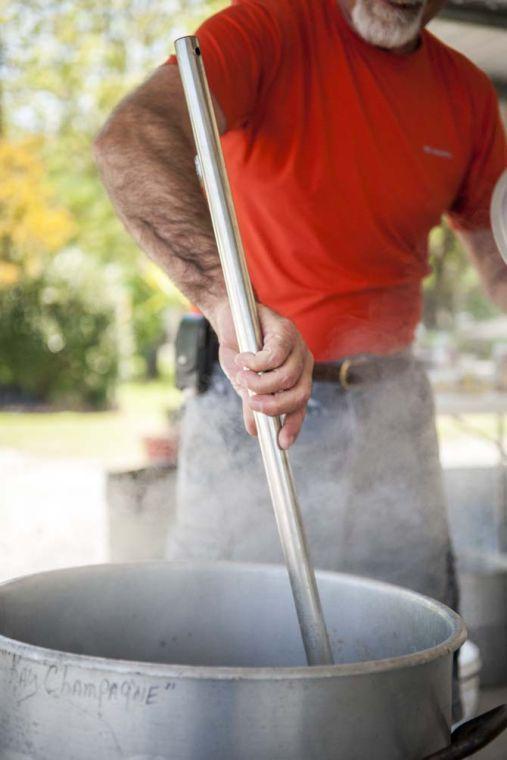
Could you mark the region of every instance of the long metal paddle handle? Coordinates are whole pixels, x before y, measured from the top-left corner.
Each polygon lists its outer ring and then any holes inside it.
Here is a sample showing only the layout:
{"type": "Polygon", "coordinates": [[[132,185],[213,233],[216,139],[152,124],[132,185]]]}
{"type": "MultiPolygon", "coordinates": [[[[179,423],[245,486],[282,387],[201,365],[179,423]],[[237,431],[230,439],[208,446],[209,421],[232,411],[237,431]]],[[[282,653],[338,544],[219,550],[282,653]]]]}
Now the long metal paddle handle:
{"type": "MultiPolygon", "coordinates": [[[[193,35],[176,40],[175,44],[178,63],[197,149],[200,173],[207,197],[240,352],[256,352],[262,347],[262,339],[256,305],[248,272],[222,153],[217,126],[198,41],[193,35]]],[[[255,412],[255,418],[263,460],[283,551],[289,575],[307,659],[310,665],[332,664],[332,655],[313,569],[310,561],[292,474],[286,452],[280,449],[277,441],[281,420],[255,412]]]]}

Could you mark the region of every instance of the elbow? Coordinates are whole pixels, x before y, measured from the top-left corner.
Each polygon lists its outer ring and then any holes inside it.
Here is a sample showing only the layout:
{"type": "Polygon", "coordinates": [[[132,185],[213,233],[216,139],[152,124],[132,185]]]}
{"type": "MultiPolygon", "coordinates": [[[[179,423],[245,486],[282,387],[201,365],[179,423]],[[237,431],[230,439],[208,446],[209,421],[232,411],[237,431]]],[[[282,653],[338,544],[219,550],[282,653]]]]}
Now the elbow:
{"type": "Polygon", "coordinates": [[[92,149],[93,156],[95,163],[99,169],[103,170],[109,159],[120,149],[121,151],[120,128],[118,117],[110,117],[100,131],[93,140],[92,149]]]}
{"type": "Polygon", "coordinates": [[[106,124],[95,137],[92,144],[92,153],[96,164],[100,165],[104,156],[109,149],[109,144],[108,125],[106,124]]]}
{"type": "Polygon", "coordinates": [[[106,180],[115,167],[144,158],[151,139],[150,121],[144,108],[140,107],[134,102],[127,102],[120,105],[110,116],[93,141],[92,150],[95,162],[105,180],[106,180]]]}
{"type": "Polygon", "coordinates": [[[142,122],[136,109],[129,101],[120,104],[109,117],[93,141],[92,150],[95,163],[101,171],[105,171],[108,164],[118,156],[125,154],[139,139],[139,130],[142,122]]]}

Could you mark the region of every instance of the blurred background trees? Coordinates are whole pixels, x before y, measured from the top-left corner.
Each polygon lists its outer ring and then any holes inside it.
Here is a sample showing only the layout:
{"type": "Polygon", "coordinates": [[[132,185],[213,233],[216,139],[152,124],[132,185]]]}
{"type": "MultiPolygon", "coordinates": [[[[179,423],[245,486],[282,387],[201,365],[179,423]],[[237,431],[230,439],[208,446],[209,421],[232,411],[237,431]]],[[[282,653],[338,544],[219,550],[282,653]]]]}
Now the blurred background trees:
{"type": "Polygon", "coordinates": [[[443,221],[441,225],[433,230],[429,238],[430,261],[432,271],[424,284],[424,324],[428,330],[455,330],[460,316],[466,313],[475,319],[487,319],[499,313],[490,300],[485,297],[476,271],[470,264],[467,255],[447,224],[443,221]]]}
{"type": "Polygon", "coordinates": [[[13,396],[72,404],[84,402],[95,406],[106,404],[118,370],[117,318],[114,301],[115,289],[107,287],[110,264],[99,282],[92,260],[70,242],[78,237],[73,215],[55,201],[40,154],[43,142],[33,139],[4,140],[0,140],[0,237],[2,248],[0,267],[0,386],[3,397],[13,396]]]}
{"type": "Polygon", "coordinates": [[[92,139],[117,101],[170,55],[173,36],[195,26],[203,15],[220,4],[146,0],[114,0],[103,5],[91,0],[76,3],[65,0],[11,0],[0,7],[0,248],[0,401],[18,398],[70,406],[104,406],[112,401],[116,380],[157,375],[157,349],[165,339],[171,310],[185,303],[168,279],[140,254],[117,220],[97,176],[91,153],[92,139]]]}

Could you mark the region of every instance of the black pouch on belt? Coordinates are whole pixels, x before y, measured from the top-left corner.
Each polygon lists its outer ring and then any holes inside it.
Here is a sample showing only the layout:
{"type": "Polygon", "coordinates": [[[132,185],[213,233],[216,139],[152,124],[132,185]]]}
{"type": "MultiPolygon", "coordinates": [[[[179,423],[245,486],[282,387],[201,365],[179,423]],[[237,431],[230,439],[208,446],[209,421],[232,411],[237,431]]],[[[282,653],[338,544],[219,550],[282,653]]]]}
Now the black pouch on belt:
{"type": "Polygon", "coordinates": [[[187,314],[182,318],[177,332],[175,346],[176,361],[175,380],[176,387],[181,390],[192,389],[198,393],[203,393],[208,389],[213,366],[218,357],[218,341],[217,337],[208,321],[200,314],[187,314]]]}

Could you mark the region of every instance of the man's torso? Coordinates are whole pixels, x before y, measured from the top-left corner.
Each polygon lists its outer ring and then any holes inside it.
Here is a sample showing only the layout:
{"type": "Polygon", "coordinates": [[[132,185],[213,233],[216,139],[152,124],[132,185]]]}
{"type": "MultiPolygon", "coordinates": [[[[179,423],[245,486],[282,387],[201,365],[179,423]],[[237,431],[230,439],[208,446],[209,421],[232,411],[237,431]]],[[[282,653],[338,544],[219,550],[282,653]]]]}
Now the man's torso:
{"type": "MultiPolygon", "coordinates": [[[[425,32],[415,53],[400,56],[378,49],[360,39],[347,25],[335,0],[276,0],[247,0],[236,5],[269,14],[276,41],[266,38],[266,57],[271,56],[273,66],[264,68],[259,88],[261,95],[249,120],[223,137],[223,146],[252,277],[258,299],[294,321],[318,360],[332,360],[346,354],[364,352],[389,353],[410,343],[421,312],[420,282],[428,272],[427,235],[458,194],[473,151],[473,80],[481,76],[466,60],[425,32]]],[[[243,66],[248,67],[250,51],[245,47],[243,66]]]]}

